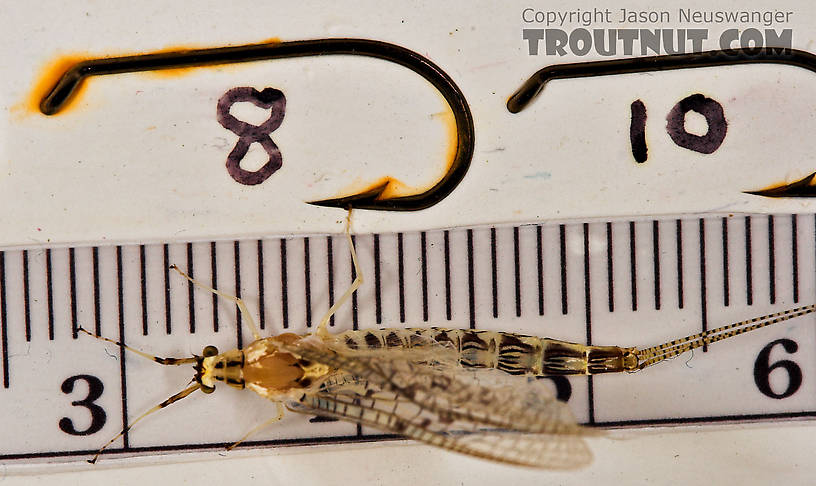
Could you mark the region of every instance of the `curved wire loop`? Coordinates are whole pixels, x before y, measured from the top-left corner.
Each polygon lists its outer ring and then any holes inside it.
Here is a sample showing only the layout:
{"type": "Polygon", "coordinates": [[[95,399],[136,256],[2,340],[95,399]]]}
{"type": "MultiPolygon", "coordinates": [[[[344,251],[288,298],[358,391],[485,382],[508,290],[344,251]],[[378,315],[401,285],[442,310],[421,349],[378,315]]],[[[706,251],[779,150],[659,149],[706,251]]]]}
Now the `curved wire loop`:
{"type": "MultiPolygon", "coordinates": [[[[686,54],[679,54],[599,61],[558,64],[547,66],[534,73],[507,101],[507,109],[512,113],[518,113],[525,109],[551,80],[660,71],[745,64],[778,64],[796,66],[816,73],[816,55],[805,51],[788,48],[763,47],[720,50],[686,54]]],[[[812,185],[816,171],[804,178],[792,183],[761,190],[743,191],[748,194],[770,197],[816,197],[816,186],[812,185]]]]}
{"type": "Polygon", "coordinates": [[[445,198],[463,179],[470,165],[474,148],[474,131],[472,115],[463,93],[450,77],[440,68],[424,56],[398,45],[367,39],[335,38],[253,44],[240,46],[185,50],[119,57],[94,59],[79,62],[70,67],[43,98],[39,109],[46,115],[58,114],[86,78],[93,76],[267,60],[326,55],[350,55],[372,57],[393,62],[414,71],[433,85],[445,99],[454,116],[457,138],[455,154],[445,174],[431,187],[424,192],[396,197],[383,197],[387,184],[383,184],[366,191],[343,197],[309,202],[321,206],[398,211],[412,211],[428,208],[445,198]]]}
{"type": "Polygon", "coordinates": [[[696,53],[653,56],[610,60],[557,64],[544,67],[532,75],[507,101],[507,109],[513,113],[518,113],[526,108],[550,80],[672,70],[744,64],[783,64],[799,67],[816,72],[816,55],[805,51],[787,48],[762,47],[764,48],[746,48],[708,51],[696,53]]]}

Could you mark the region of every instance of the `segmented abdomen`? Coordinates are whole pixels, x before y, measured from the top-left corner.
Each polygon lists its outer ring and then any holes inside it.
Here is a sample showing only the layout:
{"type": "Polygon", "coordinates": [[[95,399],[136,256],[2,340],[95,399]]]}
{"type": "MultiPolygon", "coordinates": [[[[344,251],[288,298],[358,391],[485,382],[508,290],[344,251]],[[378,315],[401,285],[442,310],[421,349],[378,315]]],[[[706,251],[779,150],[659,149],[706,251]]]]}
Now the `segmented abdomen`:
{"type": "Polygon", "coordinates": [[[510,333],[480,330],[468,330],[437,328],[424,328],[390,329],[349,331],[339,334],[341,340],[348,348],[357,350],[391,348],[410,348],[421,347],[429,342],[444,344],[457,351],[460,364],[465,367],[482,368],[494,368],[510,374],[543,376],[548,375],[586,373],[586,367],[582,345],[554,341],[549,339],[510,333]]]}

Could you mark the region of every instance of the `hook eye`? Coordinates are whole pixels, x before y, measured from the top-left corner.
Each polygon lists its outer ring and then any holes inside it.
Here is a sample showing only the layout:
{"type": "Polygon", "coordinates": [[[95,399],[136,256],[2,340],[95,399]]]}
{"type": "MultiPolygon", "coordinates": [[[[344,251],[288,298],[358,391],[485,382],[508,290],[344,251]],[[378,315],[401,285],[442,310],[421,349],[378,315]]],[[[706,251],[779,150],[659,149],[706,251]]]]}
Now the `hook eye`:
{"type": "Polygon", "coordinates": [[[200,387],[201,391],[206,394],[209,394],[215,391],[215,387],[213,387],[207,386],[202,384],[200,387]]]}
{"type": "Polygon", "coordinates": [[[215,346],[209,345],[204,348],[202,353],[204,358],[205,357],[210,357],[218,355],[219,353],[218,349],[215,346]]]}

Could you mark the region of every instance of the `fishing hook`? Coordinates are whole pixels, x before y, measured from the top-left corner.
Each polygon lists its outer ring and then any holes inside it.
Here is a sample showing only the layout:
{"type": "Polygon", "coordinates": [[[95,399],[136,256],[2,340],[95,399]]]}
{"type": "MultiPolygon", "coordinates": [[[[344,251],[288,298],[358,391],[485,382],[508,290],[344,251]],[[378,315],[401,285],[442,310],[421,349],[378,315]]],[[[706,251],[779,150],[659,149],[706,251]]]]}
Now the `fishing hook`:
{"type": "MultiPolygon", "coordinates": [[[[534,73],[508,100],[506,106],[511,113],[518,113],[525,109],[540,92],[549,81],[556,79],[564,79],[696,68],[744,64],[780,64],[796,66],[816,73],[816,55],[805,51],[788,48],[762,47],[764,48],[744,48],[708,51],[688,54],[678,54],[598,61],[559,64],[547,66],[534,73]]],[[[792,183],[762,190],[743,192],[768,197],[816,197],[816,186],[811,186],[811,180],[816,176],[815,172],[808,176],[792,183]]]]}
{"type": "Polygon", "coordinates": [[[474,129],[472,115],[462,91],[444,71],[426,57],[398,45],[374,40],[346,38],[332,38],[283,42],[274,42],[225,47],[196,49],[87,60],[72,65],[41,100],[40,109],[45,115],[55,115],[62,109],[85,79],[92,76],[247,62],[297,57],[328,55],[352,55],[378,58],[398,64],[415,72],[432,84],[445,99],[454,116],[457,138],[455,154],[446,173],[431,187],[424,192],[396,197],[383,196],[388,182],[362,192],[343,197],[309,202],[319,206],[397,211],[413,211],[428,208],[445,198],[463,179],[470,165],[474,148],[474,129]]]}

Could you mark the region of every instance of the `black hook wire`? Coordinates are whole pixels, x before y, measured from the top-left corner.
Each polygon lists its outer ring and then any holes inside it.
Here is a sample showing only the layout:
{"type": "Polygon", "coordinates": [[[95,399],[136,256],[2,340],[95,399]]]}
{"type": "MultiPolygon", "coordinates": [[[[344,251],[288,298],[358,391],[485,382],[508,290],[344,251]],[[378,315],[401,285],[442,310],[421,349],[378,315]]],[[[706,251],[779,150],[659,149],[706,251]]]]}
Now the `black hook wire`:
{"type": "MultiPolygon", "coordinates": [[[[686,54],[678,54],[598,61],[559,64],[547,66],[534,73],[507,101],[507,109],[512,113],[518,113],[525,109],[541,91],[550,80],[685,69],[745,64],[779,64],[796,66],[816,73],[816,55],[805,51],[788,48],[762,47],[764,48],[745,48],[709,51],[686,54]]],[[[743,192],[767,197],[816,197],[816,186],[810,185],[816,172],[800,180],[789,184],[762,190],[743,192]]]]}
{"type": "Polygon", "coordinates": [[[47,115],[57,115],[85,79],[92,76],[267,60],[324,55],[351,55],[372,57],[396,63],[413,71],[427,80],[442,94],[454,115],[457,137],[456,152],[445,175],[425,192],[386,199],[382,195],[388,184],[383,184],[363,192],[338,198],[309,202],[320,206],[398,211],[412,211],[428,208],[445,198],[463,179],[470,165],[474,148],[474,131],[472,115],[463,93],[450,77],[440,68],[424,56],[398,45],[367,39],[335,38],[254,44],[239,46],[186,50],[81,61],[69,68],[40,102],[40,110],[47,115]]]}
{"type": "Polygon", "coordinates": [[[534,73],[507,101],[507,109],[513,113],[518,113],[526,108],[550,80],[671,70],[745,64],[782,64],[800,67],[816,73],[816,55],[801,50],[786,48],[762,47],[764,48],[745,48],[709,51],[696,53],[653,56],[611,60],[558,64],[547,66],[534,73]]]}

